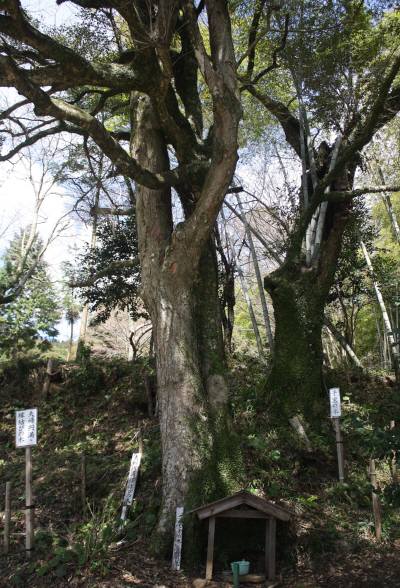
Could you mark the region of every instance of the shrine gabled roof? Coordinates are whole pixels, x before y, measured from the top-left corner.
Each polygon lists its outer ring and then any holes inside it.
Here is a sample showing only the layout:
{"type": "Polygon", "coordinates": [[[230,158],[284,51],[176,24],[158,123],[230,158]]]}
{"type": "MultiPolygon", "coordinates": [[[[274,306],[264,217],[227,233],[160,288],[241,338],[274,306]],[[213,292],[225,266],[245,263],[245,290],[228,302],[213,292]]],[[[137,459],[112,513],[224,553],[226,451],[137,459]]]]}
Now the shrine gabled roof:
{"type": "Polygon", "coordinates": [[[283,521],[288,521],[292,515],[287,510],[270,501],[250,493],[250,492],[243,490],[240,492],[205,505],[192,510],[191,513],[195,513],[200,520],[215,516],[235,508],[242,505],[245,505],[262,513],[276,518],[283,521]]]}

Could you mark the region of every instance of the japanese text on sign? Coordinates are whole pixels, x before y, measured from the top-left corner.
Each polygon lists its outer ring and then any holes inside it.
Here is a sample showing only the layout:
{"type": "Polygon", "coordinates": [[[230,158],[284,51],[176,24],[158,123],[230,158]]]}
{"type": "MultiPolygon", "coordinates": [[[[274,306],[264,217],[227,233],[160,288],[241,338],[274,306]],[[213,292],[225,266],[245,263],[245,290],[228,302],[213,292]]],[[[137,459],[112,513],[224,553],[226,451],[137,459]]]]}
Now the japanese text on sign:
{"type": "Polygon", "coordinates": [[[16,447],[29,447],[37,444],[37,408],[28,409],[20,411],[16,411],[16,447]]]}
{"type": "Polygon", "coordinates": [[[176,507],[176,516],[175,529],[173,550],[172,563],[172,569],[178,571],[180,570],[181,560],[182,543],[183,527],[183,517],[184,507],[176,507]]]}
{"type": "Polygon", "coordinates": [[[124,498],[121,519],[126,520],[128,505],[129,507],[132,503],[135,492],[136,485],[138,476],[142,453],[133,453],[131,460],[127,483],[124,498]]]}
{"type": "Polygon", "coordinates": [[[330,396],[330,414],[331,418],[337,418],[341,416],[341,408],[340,389],[338,388],[332,388],[329,390],[330,396]]]}

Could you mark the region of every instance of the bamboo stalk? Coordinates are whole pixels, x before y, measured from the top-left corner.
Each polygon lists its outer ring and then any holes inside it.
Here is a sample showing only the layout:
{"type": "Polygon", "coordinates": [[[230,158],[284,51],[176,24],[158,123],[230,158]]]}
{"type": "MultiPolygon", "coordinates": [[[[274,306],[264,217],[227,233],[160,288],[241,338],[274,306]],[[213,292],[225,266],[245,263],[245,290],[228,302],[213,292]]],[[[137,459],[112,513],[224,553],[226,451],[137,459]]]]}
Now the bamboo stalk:
{"type": "MultiPolygon", "coordinates": [[[[327,202],[323,202],[318,209],[319,213],[314,237],[311,243],[312,255],[312,262],[317,261],[319,257],[322,238],[328,204],[327,202]]],[[[339,135],[336,140],[333,150],[328,173],[332,171],[336,163],[338,155],[342,140],[342,136],[339,135]]],[[[331,190],[328,186],[325,191],[327,193],[331,190]]]]}
{"type": "MultiPolygon", "coordinates": [[[[396,240],[400,245],[400,230],[396,215],[391,201],[390,195],[387,191],[382,193],[382,198],[384,202],[390,220],[393,233],[396,240]]],[[[385,186],[387,185],[385,179],[381,166],[378,163],[378,172],[382,185],[385,186]]]]}
{"type": "Polygon", "coordinates": [[[363,241],[361,241],[362,250],[370,273],[377,299],[381,312],[386,332],[388,342],[389,352],[396,378],[396,382],[399,383],[399,359],[398,344],[394,336],[392,326],[390,320],[382,294],[378,284],[375,279],[373,267],[371,259],[363,241]]]}
{"type": "Polygon", "coordinates": [[[363,365],[352,348],[347,342],[346,340],[329,319],[325,315],[324,322],[330,333],[334,336],[337,341],[347,354],[356,366],[363,369],[363,365]]]}
{"type": "MultiPolygon", "coordinates": [[[[232,260],[234,261],[238,274],[243,296],[247,305],[249,314],[253,329],[255,335],[258,352],[260,359],[265,359],[261,338],[255,314],[254,309],[250,296],[249,291],[243,272],[241,268],[237,262],[237,258],[235,249],[234,244],[232,241],[226,230],[226,236],[228,247],[230,248],[232,260]]],[[[224,222],[226,228],[226,221],[223,209],[221,211],[221,216],[224,222]]]]}

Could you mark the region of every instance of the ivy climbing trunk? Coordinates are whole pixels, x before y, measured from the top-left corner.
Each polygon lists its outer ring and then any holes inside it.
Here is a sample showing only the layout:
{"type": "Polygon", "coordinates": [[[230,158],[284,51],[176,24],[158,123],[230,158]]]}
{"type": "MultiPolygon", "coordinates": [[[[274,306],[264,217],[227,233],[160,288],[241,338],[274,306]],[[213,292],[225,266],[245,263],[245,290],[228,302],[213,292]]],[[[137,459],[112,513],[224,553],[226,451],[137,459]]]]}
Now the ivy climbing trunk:
{"type": "Polygon", "coordinates": [[[323,359],[322,330],[324,322],[324,311],[329,292],[333,284],[342,243],[343,235],[351,209],[351,202],[330,203],[327,210],[325,229],[317,263],[310,267],[306,262],[301,241],[293,242],[285,262],[277,270],[264,278],[264,285],[271,297],[274,309],[275,329],[274,354],[268,381],[268,389],[271,395],[271,403],[277,407],[284,418],[290,418],[299,413],[303,414],[305,418],[313,420],[321,416],[325,408],[322,375],[323,359]]]}
{"type": "Polygon", "coordinates": [[[282,412],[283,416],[289,418],[301,412],[307,418],[311,415],[317,415],[320,411],[322,388],[322,367],[323,353],[321,336],[323,323],[325,299],[323,293],[316,290],[314,280],[306,275],[293,276],[293,272],[280,272],[280,277],[276,276],[272,284],[267,278],[265,284],[271,296],[274,308],[275,326],[274,354],[272,368],[269,377],[269,389],[272,395],[272,399],[282,412]]]}
{"type": "Polygon", "coordinates": [[[222,320],[220,304],[218,294],[218,272],[215,240],[211,236],[202,254],[200,261],[198,275],[194,285],[193,293],[194,297],[197,341],[201,373],[209,402],[215,407],[226,404],[228,390],[226,380],[226,362],[222,326],[222,320]]]}

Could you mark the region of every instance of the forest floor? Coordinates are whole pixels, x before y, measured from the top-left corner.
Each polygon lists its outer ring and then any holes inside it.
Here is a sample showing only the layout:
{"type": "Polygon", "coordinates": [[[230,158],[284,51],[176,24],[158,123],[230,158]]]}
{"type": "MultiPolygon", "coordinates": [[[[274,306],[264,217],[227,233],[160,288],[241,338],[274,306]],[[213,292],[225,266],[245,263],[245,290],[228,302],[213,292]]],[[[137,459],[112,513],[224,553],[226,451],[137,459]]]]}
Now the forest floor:
{"type": "MultiPolygon", "coordinates": [[[[116,588],[120,587],[163,588],[191,588],[204,573],[204,548],[195,566],[185,566],[183,572],[172,572],[168,561],[154,556],[150,546],[160,500],[160,452],[157,420],[147,416],[147,402],[142,383],[142,370],[120,362],[102,362],[63,366],[60,381],[53,383],[48,398],[42,398],[43,365],[23,363],[0,371],[1,406],[0,411],[0,454],[1,504],[4,500],[4,481],[12,481],[12,538],[10,555],[0,555],[0,586],[116,588]],[[36,406],[39,410],[38,446],[33,449],[33,471],[36,525],[36,547],[32,559],[27,561],[24,555],[24,451],[14,447],[14,410],[36,406]],[[137,430],[142,430],[144,452],[137,495],[122,533],[117,532],[119,514],[132,451],[137,450],[137,430]],[[85,455],[87,472],[86,488],[87,510],[83,513],[80,470],[82,455],[85,455]]],[[[390,388],[382,378],[369,380],[369,397],[365,397],[365,382],[350,382],[336,374],[335,381],[344,389],[348,385],[347,418],[343,419],[348,478],[345,484],[337,484],[334,438],[327,423],[326,434],[310,435],[314,451],[309,454],[289,432],[284,439],[277,431],[265,434],[265,420],[257,409],[257,387],[262,377],[259,366],[242,360],[234,366],[233,416],[244,442],[247,487],[264,491],[265,495],[279,501],[293,512],[293,520],[289,529],[278,529],[278,572],[283,575],[281,585],[294,588],[329,587],[398,587],[400,583],[400,515],[387,500],[383,500],[383,541],[375,541],[370,500],[370,487],[366,471],[368,447],[363,448],[368,406],[376,407],[390,397],[390,388]],[[358,437],[350,428],[364,430],[358,437]]],[[[248,548],[226,545],[217,550],[217,574],[236,557],[235,549],[256,564],[259,559],[258,546],[247,537],[248,548]]],[[[383,461],[377,472],[382,485],[387,484],[388,469],[383,461]]],[[[222,581],[211,585],[226,587],[222,581]]]]}

